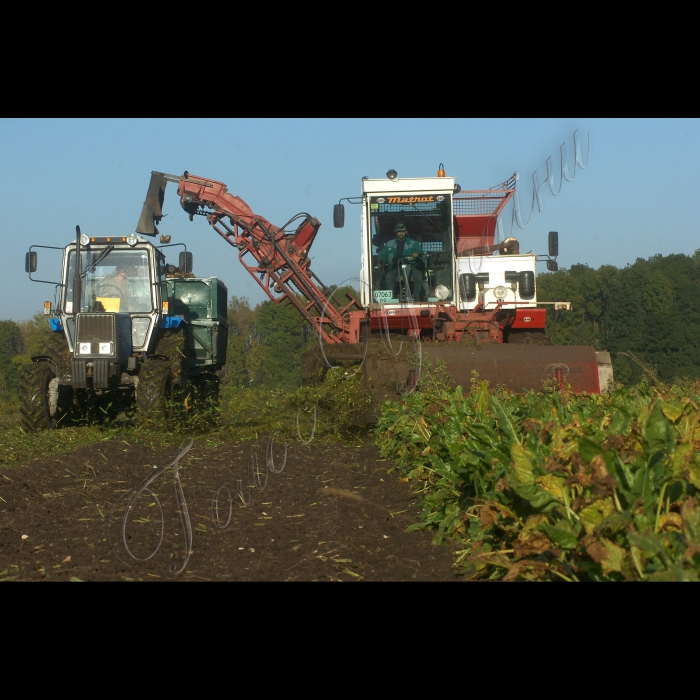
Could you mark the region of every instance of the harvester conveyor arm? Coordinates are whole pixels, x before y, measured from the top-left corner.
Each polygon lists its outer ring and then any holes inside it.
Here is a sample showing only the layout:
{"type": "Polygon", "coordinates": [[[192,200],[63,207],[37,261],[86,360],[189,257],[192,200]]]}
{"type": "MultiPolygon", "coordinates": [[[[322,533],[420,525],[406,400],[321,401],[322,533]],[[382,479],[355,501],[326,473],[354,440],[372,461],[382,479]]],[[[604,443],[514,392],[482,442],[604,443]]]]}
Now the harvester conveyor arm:
{"type": "MultiPolygon", "coordinates": [[[[335,308],[326,293],[326,288],[310,269],[309,251],[320,226],[316,218],[304,213],[294,216],[285,226],[301,218],[293,233],[287,233],[284,227],[277,227],[261,216],[254,214],[245,201],[229,193],[224,183],[191,175],[186,171],[181,177],[153,171],[147,197],[136,232],[154,236],[157,232],[155,225],[161,221],[165,187],[167,182],[176,182],[181,205],[193,221],[194,215],[203,215],[218,234],[239,251],[239,260],[274,303],[288,299],[314,328],[321,338],[328,343],[358,342],[359,322],[355,314],[346,315],[335,308]],[[244,258],[250,254],[256,263],[248,265],[244,258]],[[309,302],[305,303],[299,299],[299,293],[309,302]]],[[[362,310],[361,304],[351,296],[347,295],[352,305],[362,310]]]]}

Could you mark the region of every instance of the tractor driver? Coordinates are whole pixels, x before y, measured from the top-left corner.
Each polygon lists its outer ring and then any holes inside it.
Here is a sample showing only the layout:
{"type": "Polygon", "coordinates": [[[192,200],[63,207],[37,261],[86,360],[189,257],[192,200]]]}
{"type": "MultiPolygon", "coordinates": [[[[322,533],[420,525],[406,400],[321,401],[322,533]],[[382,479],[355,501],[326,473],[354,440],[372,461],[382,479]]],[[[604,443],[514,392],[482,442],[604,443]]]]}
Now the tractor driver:
{"type": "Polygon", "coordinates": [[[379,254],[379,258],[387,270],[385,280],[386,288],[393,290],[398,275],[403,275],[400,265],[402,261],[409,264],[406,270],[407,277],[412,281],[413,301],[420,301],[421,290],[423,285],[423,277],[420,270],[424,269],[422,248],[420,244],[407,236],[407,228],[405,222],[398,222],[395,227],[396,239],[388,241],[379,254]]]}
{"type": "Polygon", "coordinates": [[[115,297],[124,298],[128,296],[128,286],[129,284],[126,267],[122,265],[116,267],[115,272],[108,275],[103,279],[99,286],[98,296],[115,297]]]}

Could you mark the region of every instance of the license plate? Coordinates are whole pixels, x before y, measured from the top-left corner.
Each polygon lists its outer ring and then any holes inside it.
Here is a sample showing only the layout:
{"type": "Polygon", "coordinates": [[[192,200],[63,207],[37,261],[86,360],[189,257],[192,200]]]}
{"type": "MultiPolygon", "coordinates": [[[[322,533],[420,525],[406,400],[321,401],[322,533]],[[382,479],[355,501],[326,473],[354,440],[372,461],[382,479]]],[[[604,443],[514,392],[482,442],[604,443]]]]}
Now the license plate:
{"type": "Polygon", "coordinates": [[[386,303],[390,302],[392,298],[392,294],[393,294],[391,290],[374,290],[374,298],[375,302],[380,303],[386,303]]]}

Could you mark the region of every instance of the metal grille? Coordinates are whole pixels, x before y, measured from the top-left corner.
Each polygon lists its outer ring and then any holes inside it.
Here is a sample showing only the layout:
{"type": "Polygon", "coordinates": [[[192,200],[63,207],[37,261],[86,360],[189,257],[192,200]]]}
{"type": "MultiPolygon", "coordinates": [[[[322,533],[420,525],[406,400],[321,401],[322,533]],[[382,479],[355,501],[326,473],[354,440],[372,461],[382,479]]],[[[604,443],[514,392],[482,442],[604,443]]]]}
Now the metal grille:
{"type": "Polygon", "coordinates": [[[483,192],[465,193],[463,192],[453,198],[454,208],[455,215],[487,215],[495,213],[499,206],[504,203],[512,192],[483,192]]]}
{"type": "Polygon", "coordinates": [[[114,341],[114,316],[109,314],[78,314],[77,342],[89,342],[93,343],[102,342],[114,341]]]}

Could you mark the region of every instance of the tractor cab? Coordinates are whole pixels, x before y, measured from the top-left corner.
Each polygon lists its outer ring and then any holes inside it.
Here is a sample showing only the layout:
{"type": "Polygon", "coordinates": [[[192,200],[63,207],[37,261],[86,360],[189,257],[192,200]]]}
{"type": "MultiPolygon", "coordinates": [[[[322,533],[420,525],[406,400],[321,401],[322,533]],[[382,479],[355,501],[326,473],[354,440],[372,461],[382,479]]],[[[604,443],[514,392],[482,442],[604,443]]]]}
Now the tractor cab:
{"type": "MultiPolygon", "coordinates": [[[[76,244],[66,247],[64,258],[62,282],[58,311],[62,324],[67,329],[70,348],[74,350],[76,313],[84,324],[88,321],[88,315],[114,314],[121,318],[121,323],[130,326],[129,341],[132,353],[145,351],[148,347],[150,338],[162,312],[166,273],[165,256],[159,249],[141,237],[133,236],[125,237],[128,241],[117,238],[89,238],[85,236],[80,247],[79,277],[76,277],[76,244]],[[76,297],[75,287],[78,278],[79,301],[76,297]]],[[[80,348],[75,348],[75,354],[81,353],[80,348]]]]}
{"type": "Polygon", "coordinates": [[[192,272],[192,255],[182,243],[157,246],[140,236],[87,237],[77,228],[76,240],[62,249],[61,280],[37,279],[38,249],[52,246],[31,245],[24,267],[31,280],[55,285],[55,302],[43,304],[52,330],[44,348],[22,372],[19,390],[23,426],[31,431],[55,427],[63,420],[83,420],[94,408],[94,401],[106,395],[104,409],[135,409],[138,420],[162,425],[184,417],[184,407],[196,404],[204,411],[214,410],[218,394],[218,372],[225,364],[227,335],[227,289],[218,278],[195,278],[192,272]],[[166,264],[165,248],[180,247],[178,265],[166,264]]]}

